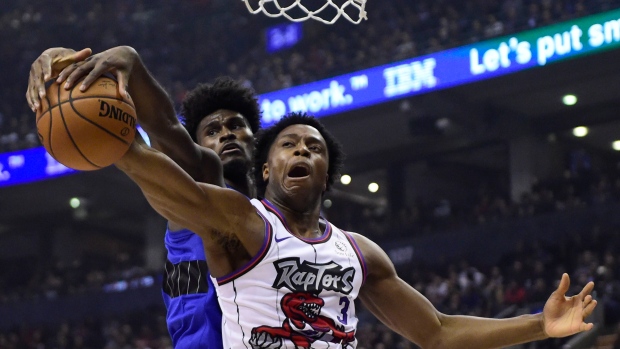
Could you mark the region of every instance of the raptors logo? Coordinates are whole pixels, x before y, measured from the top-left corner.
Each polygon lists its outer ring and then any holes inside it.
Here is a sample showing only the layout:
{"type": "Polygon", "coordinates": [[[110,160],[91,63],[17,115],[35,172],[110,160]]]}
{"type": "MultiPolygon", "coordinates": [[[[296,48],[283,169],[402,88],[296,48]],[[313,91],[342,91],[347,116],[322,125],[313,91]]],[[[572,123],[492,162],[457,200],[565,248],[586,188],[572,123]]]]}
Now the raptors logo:
{"type": "Polygon", "coordinates": [[[344,327],[337,324],[330,318],[320,315],[321,310],[324,305],[324,300],[311,293],[303,292],[285,294],[281,301],[281,306],[286,317],[281,327],[260,326],[253,329],[250,342],[253,349],[276,349],[283,348],[283,340],[287,339],[292,341],[296,349],[310,349],[312,343],[318,340],[341,344],[343,348],[349,348],[355,337],[354,331],[344,332],[344,327]]]}

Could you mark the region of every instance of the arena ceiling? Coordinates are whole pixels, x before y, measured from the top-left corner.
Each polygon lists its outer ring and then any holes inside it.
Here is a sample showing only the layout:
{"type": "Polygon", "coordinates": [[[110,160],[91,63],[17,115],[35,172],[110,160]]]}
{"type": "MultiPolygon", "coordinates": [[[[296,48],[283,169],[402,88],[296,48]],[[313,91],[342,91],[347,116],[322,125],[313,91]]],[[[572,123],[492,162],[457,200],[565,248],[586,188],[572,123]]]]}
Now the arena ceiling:
{"type": "MultiPolygon", "coordinates": [[[[337,186],[337,194],[364,201],[385,202],[384,194],[369,194],[364,183],[385,181],[385,168],[396,163],[408,163],[428,159],[458,160],[460,165],[491,171],[505,171],[507,164],[506,153],[502,150],[508,140],[523,134],[552,135],[562,141],[577,142],[618,159],[618,154],[612,151],[610,142],[620,138],[620,70],[617,65],[620,60],[620,50],[573,60],[498,78],[446,90],[426,94],[323,119],[331,131],[344,145],[347,156],[346,172],[355,176],[358,184],[347,187],[337,186]],[[577,139],[571,135],[572,128],[581,125],[590,126],[589,137],[577,139]],[[562,103],[562,96],[569,93],[576,95],[579,102],[570,108],[562,103]],[[444,128],[440,130],[435,127],[438,119],[444,128]]],[[[116,169],[112,167],[100,171],[79,174],[39,183],[0,189],[0,232],[43,225],[51,226],[79,220],[67,204],[71,197],[86,198],[90,223],[114,231],[141,234],[145,214],[154,214],[139,190],[130,180],[116,169]]]]}

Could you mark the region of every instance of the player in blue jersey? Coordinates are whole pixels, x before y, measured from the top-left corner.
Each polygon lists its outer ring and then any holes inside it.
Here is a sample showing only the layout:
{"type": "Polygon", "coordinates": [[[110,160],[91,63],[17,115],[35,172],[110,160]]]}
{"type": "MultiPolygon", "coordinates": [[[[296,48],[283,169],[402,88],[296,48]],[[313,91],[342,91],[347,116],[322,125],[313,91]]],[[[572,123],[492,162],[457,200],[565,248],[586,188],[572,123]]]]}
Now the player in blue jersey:
{"type": "MultiPolygon", "coordinates": [[[[27,96],[28,104],[34,109],[39,108],[39,100],[45,93],[44,82],[55,77],[58,83],[66,82],[69,89],[78,79],[85,76],[83,83],[85,89],[97,77],[108,71],[116,75],[120,91],[128,91],[134,102],[140,124],[148,134],[153,147],[168,155],[197,181],[233,188],[248,197],[254,197],[254,186],[250,174],[254,132],[259,128],[260,113],[254,92],[229,78],[219,78],[212,84],[200,84],[185,97],[181,111],[185,121],[184,125],[179,122],[169,97],[145,67],[136,51],[129,47],[117,47],[92,56],[89,49],[76,52],[70,49],[56,48],[46,50],[32,65],[27,96]]],[[[162,288],[163,297],[167,310],[167,325],[175,348],[222,348],[221,327],[222,316],[211,280],[207,272],[204,247],[199,236],[170,220],[165,236],[165,244],[168,252],[162,288]]],[[[228,239],[225,243],[228,253],[242,260],[249,260],[247,253],[240,249],[235,239],[228,239]]]]}

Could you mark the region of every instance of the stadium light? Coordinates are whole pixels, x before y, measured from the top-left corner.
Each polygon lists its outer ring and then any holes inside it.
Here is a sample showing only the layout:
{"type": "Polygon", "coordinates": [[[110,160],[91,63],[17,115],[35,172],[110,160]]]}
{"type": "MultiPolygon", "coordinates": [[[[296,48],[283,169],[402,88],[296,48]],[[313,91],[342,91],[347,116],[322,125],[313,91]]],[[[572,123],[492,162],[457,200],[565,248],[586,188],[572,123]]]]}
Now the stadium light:
{"type": "Polygon", "coordinates": [[[323,203],[323,206],[326,208],[331,208],[332,204],[333,204],[331,200],[330,199],[326,199],[323,203]]]}
{"type": "Polygon", "coordinates": [[[617,141],[612,142],[612,148],[616,151],[620,151],[620,140],[615,140],[617,141]]]}
{"type": "Polygon", "coordinates": [[[373,182],[368,185],[368,190],[372,193],[376,193],[379,189],[379,185],[377,183],[373,182]]]}
{"type": "Polygon", "coordinates": [[[69,202],[70,206],[74,209],[76,209],[80,207],[81,203],[80,199],[76,197],[72,197],[69,202]]]}
{"type": "Polygon", "coordinates": [[[344,174],[346,175],[342,175],[340,180],[343,185],[349,185],[351,183],[352,179],[350,175],[344,174]]]}
{"type": "Polygon", "coordinates": [[[588,135],[589,131],[589,130],[587,127],[583,126],[578,126],[580,127],[575,127],[573,130],[573,135],[576,137],[584,137],[588,135]]]}
{"type": "Polygon", "coordinates": [[[576,96],[571,94],[566,94],[568,95],[563,96],[562,100],[564,104],[568,106],[572,106],[576,104],[578,100],[576,96]]]}

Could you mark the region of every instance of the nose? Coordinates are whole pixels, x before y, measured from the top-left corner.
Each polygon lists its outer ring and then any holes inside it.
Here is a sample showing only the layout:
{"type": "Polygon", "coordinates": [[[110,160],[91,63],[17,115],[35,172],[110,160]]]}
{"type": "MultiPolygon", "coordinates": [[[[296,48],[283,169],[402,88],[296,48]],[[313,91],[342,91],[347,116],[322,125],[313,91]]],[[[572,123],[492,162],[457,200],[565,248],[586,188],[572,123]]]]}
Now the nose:
{"type": "Polygon", "coordinates": [[[308,157],[310,156],[310,152],[306,146],[305,144],[300,144],[296,149],[294,153],[295,156],[301,156],[308,157]]]}
{"type": "Polygon", "coordinates": [[[220,142],[223,142],[231,140],[236,138],[236,137],[235,133],[230,131],[228,128],[225,127],[221,129],[220,142]]]}

